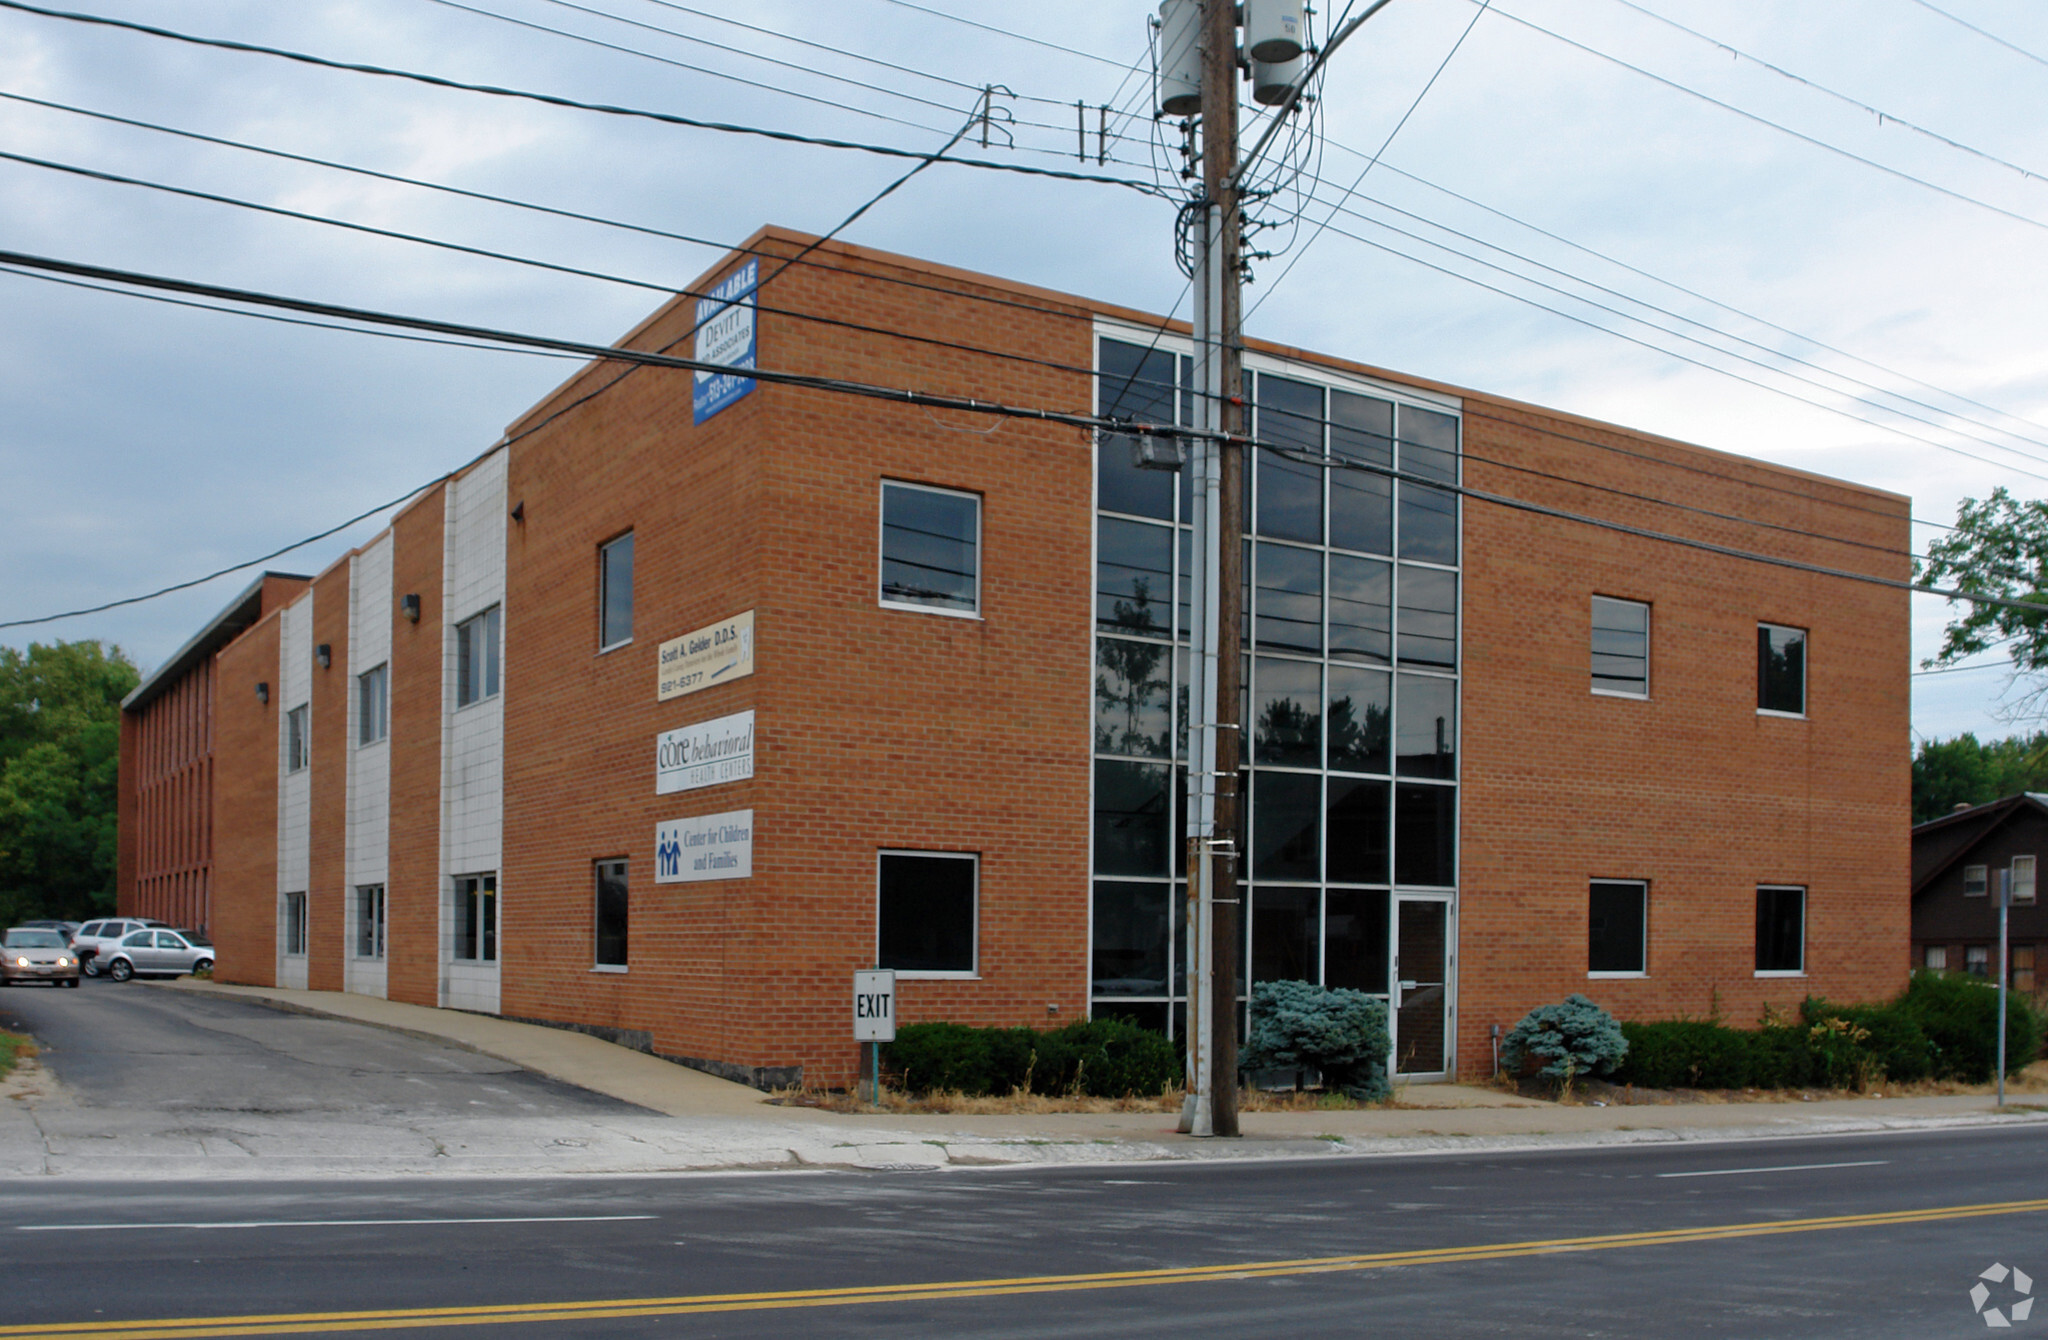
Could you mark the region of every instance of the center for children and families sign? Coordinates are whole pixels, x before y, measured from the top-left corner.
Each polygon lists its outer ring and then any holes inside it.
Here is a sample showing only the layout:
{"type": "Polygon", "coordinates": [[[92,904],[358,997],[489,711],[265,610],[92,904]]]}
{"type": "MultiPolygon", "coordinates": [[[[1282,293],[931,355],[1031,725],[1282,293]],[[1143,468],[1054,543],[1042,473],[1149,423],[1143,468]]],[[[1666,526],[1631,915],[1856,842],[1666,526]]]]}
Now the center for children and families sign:
{"type": "Polygon", "coordinates": [[[656,825],[656,884],[751,878],[753,813],[752,809],[680,819],[656,825]]]}
{"type": "Polygon", "coordinates": [[[758,282],[758,260],[750,259],[698,302],[696,314],[695,360],[733,368],[735,372],[712,372],[700,369],[694,374],[693,423],[701,424],[751,391],[756,380],[741,374],[756,367],[756,290],[758,282]]]}

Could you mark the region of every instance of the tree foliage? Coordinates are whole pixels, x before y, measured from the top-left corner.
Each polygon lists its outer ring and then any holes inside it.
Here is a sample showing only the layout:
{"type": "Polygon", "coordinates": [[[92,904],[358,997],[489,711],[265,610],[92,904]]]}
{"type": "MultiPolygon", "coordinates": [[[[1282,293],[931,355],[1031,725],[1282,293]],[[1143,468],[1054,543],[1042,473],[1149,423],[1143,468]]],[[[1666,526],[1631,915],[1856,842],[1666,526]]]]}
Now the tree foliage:
{"type": "Polygon", "coordinates": [[[12,921],[39,916],[80,916],[114,907],[120,700],[138,683],[137,669],[120,650],[91,641],[30,645],[27,651],[0,647],[0,920],[12,921]]]}
{"type": "MultiPolygon", "coordinates": [[[[1916,565],[1921,582],[1950,587],[1966,593],[2048,605],[2048,500],[2017,500],[2001,486],[1984,500],[1965,498],[1959,508],[1956,529],[1929,544],[1927,558],[1916,565]]],[[[1957,601],[1941,647],[1928,665],[1944,665],[2003,646],[2007,649],[2017,670],[2026,673],[2048,669],[2048,612],[1997,604],[1957,601]]]]}
{"type": "Polygon", "coordinates": [[[2048,731],[1979,743],[1969,732],[1948,740],[1927,741],[1917,750],[1912,767],[1912,815],[1916,825],[1946,815],[1960,805],[1980,805],[2023,791],[2048,791],[2048,731]]]}

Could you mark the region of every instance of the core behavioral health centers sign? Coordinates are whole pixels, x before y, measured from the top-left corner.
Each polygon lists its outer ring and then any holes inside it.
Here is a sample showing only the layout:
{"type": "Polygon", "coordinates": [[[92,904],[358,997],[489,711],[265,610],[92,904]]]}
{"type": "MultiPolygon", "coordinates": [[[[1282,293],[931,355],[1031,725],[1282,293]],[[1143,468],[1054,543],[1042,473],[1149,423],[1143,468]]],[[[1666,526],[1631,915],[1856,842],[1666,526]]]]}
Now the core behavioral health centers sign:
{"type": "Polygon", "coordinates": [[[701,424],[750,392],[757,382],[743,373],[756,368],[756,291],[758,283],[758,260],[751,259],[712,289],[710,296],[698,301],[695,360],[735,369],[731,372],[696,371],[693,389],[693,424],[701,424]]]}

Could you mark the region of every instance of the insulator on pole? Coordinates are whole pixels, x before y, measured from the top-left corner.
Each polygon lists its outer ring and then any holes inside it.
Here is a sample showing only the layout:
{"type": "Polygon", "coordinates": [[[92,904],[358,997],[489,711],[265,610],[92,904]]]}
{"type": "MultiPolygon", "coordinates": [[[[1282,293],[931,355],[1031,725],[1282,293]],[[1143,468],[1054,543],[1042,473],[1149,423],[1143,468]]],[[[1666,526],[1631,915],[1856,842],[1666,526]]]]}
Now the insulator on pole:
{"type": "Polygon", "coordinates": [[[1245,51],[1253,61],[1276,65],[1294,61],[1302,55],[1306,46],[1306,31],[1303,0],[1244,0],[1245,51]]]}
{"type": "Polygon", "coordinates": [[[1159,113],[1171,116],[1192,116],[1201,109],[1201,67],[1200,33],[1201,11],[1199,0],[1161,0],[1157,89],[1159,113]]]}
{"type": "Polygon", "coordinates": [[[1252,96],[1254,101],[1264,106],[1275,106],[1285,101],[1294,84],[1302,76],[1307,64],[1307,56],[1303,54],[1282,62],[1271,63],[1255,58],[1252,62],[1252,96]]]}

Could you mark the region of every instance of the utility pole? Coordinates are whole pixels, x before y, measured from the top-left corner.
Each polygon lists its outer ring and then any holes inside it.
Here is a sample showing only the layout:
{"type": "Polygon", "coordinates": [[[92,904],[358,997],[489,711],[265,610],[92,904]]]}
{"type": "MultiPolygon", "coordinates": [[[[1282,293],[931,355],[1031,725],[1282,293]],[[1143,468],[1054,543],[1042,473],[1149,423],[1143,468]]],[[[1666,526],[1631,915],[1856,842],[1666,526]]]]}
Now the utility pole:
{"type": "Polygon", "coordinates": [[[1212,449],[1220,456],[1220,495],[1210,519],[1217,574],[1213,714],[1213,819],[1208,876],[1204,890],[1211,905],[1208,965],[1211,982],[1209,1124],[1213,1136],[1238,1136],[1237,1036],[1242,854],[1231,839],[1245,827],[1239,786],[1243,724],[1239,719],[1242,681],[1241,612],[1245,609],[1242,536],[1245,532],[1245,408],[1242,397],[1241,199],[1236,179],[1238,156],[1238,70],[1237,7],[1233,0],[1201,0],[1201,114],[1208,298],[1204,338],[1210,357],[1208,393],[1212,449]]]}
{"type": "Polygon", "coordinates": [[[2005,1080],[2007,1060],[2007,996],[2009,976],[2008,958],[2009,950],[2009,908],[2011,901],[2012,870],[2010,866],[1995,872],[1995,888],[1999,917],[1999,949],[1996,1054],[1997,1095],[1996,1106],[2002,1110],[2005,1100],[2005,1080]]]}

